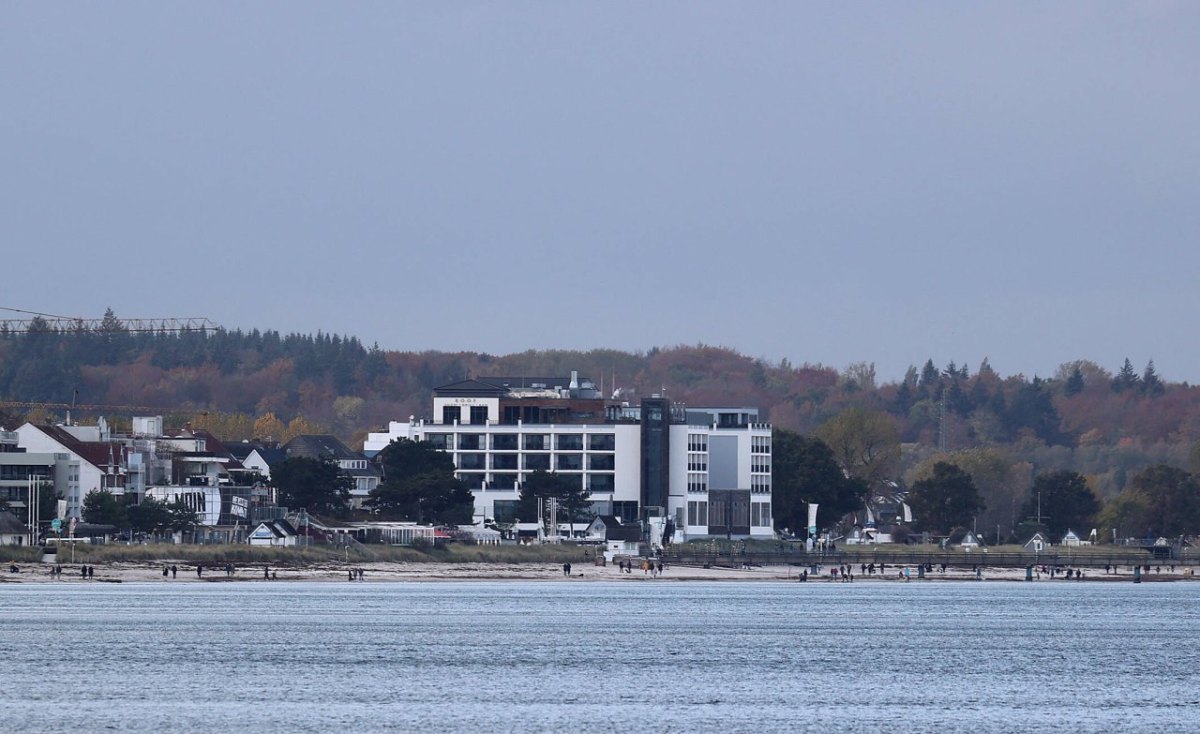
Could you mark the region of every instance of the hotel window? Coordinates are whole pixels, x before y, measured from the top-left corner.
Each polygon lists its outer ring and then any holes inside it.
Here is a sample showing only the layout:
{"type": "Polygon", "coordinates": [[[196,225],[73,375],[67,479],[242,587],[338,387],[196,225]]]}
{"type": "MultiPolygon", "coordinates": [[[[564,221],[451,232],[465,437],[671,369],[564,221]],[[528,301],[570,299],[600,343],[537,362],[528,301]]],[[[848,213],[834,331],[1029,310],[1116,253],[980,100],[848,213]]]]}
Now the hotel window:
{"type": "Polygon", "coordinates": [[[611,471],[615,470],[615,457],[611,455],[588,455],[588,468],[592,470],[611,471]]]}
{"type": "Polygon", "coordinates": [[[549,450],[549,437],[544,434],[526,434],[524,437],[524,449],[528,451],[538,451],[549,450]]]}
{"type": "Polygon", "coordinates": [[[458,406],[443,406],[442,413],[442,424],[451,425],[461,420],[461,408],[458,406]]]}
{"type": "Polygon", "coordinates": [[[461,470],[481,470],[486,468],[486,454],[480,453],[475,454],[460,454],[458,457],[458,468],[461,470]]]}
{"type": "Polygon", "coordinates": [[[615,434],[589,434],[588,439],[588,449],[592,451],[615,451],[615,434]]]}
{"type": "Polygon", "coordinates": [[[701,501],[690,501],[688,504],[688,526],[708,526],[708,503],[701,501]]]}
{"type": "Polygon", "coordinates": [[[751,526],[770,526],[772,522],[770,507],[770,503],[751,503],[751,526]]]}
{"type": "Polygon", "coordinates": [[[498,500],[493,501],[493,518],[496,522],[505,523],[515,522],[517,519],[517,512],[519,504],[519,500],[498,500]]]}
{"type": "Polygon", "coordinates": [[[771,436],[751,436],[751,452],[757,454],[771,454],[771,436]]]}
{"type": "Polygon", "coordinates": [[[547,471],[550,469],[550,456],[547,454],[528,454],[524,456],[524,469],[530,471],[540,470],[547,471]]]}
{"type": "Polygon", "coordinates": [[[583,451],[583,436],[580,434],[560,434],[557,437],[556,449],[562,451],[583,451]]]}
{"type": "Polygon", "coordinates": [[[594,473],[589,475],[588,484],[590,492],[600,492],[604,493],[613,492],[615,488],[614,474],[602,474],[594,473]]]}
{"type": "Polygon", "coordinates": [[[470,409],[470,423],[473,425],[486,425],[488,421],[488,410],[487,406],[472,406],[470,409]]]}
{"type": "Polygon", "coordinates": [[[707,475],[703,473],[689,473],[687,481],[688,492],[693,493],[701,493],[706,492],[708,488],[707,481],[707,475]]]}
{"type": "Polygon", "coordinates": [[[489,483],[489,489],[508,490],[516,488],[517,480],[517,475],[512,473],[497,473],[492,475],[492,479],[489,483]]]}
{"type": "Polygon", "coordinates": [[[494,434],[492,437],[492,447],[494,450],[509,451],[516,451],[518,448],[518,436],[515,434],[509,434],[494,434]]]}
{"type": "Polygon", "coordinates": [[[458,438],[459,450],[473,451],[484,450],[486,443],[484,434],[460,434],[458,438]]]}
{"type": "Polygon", "coordinates": [[[518,455],[514,453],[500,453],[492,455],[492,469],[496,470],[515,471],[518,469],[518,455]]]}
{"type": "Polygon", "coordinates": [[[688,434],[688,452],[707,452],[707,434],[688,434]]]}
{"type": "Polygon", "coordinates": [[[771,459],[769,455],[751,455],[751,472],[756,473],[770,473],[771,469],[771,459]]]}
{"type": "Polygon", "coordinates": [[[459,473],[459,477],[466,485],[468,489],[479,490],[483,488],[485,473],[465,472],[459,473]]]}
{"type": "Polygon", "coordinates": [[[771,493],[771,477],[768,475],[751,475],[751,491],[754,493],[771,493]]]}
{"type": "Polygon", "coordinates": [[[583,458],[581,454],[559,454],[556,458],[556,470],[574,471],[583,469],[583,458]]]}
{"type": "Polygon", "coordinates": [[[708,454],[704,453],[688,453],[688,471],[707,471],[708,468],[707,463],[708,454]]]}

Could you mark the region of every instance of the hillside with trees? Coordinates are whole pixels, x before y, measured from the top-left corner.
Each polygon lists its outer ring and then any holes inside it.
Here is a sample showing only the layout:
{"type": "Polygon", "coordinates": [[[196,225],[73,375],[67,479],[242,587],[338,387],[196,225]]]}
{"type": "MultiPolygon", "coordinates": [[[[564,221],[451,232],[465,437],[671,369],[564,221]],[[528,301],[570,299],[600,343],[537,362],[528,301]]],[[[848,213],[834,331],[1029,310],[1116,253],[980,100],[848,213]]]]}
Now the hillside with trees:
{"type": "Polygon", "coordinates": [[[610,349],[529,351],[501,356],[472,352],[386,351],[350,336],[285,334],[270,330],[158,333],[131,332],[111,311],[99,328],[60,331],[36,323],[24,334],[0,332],[0,424],[11,428],[23,420],[52,421],[74,402],[78,419],[104,415],[119,428],[134,414],[162,413],[170,424],[204,427],[226,441],[261,437],[282,441],[298,433],[329,431],[354,445],[389,421],[429,415],[432,388],[476,375],[567,375],[573,369],[592,378],[608,395],[619,387],[625,401],[660,392],[683,403],[757,406],[776,427],[822,440],[852,479],[868,484],[890,479],[909,486],[933,476],[940,462],[969,472],[983,504],[976,520],[980,527],[1010,531],[1022,522],[1035,478],[1047,472],[1076,472],[1101,504],[1124,496],[1128,502],[1151,495],[1134,491],[1133,478],[1145,469],[1161,465],[1192,473],[1200,472],[1200,387],[1164,382],[1149,359],[1140,370],[1128,359],[1111,370],[1088,360],[1067,362],[1049,376],[1000,375],[985,361],[975,369],[952,361],[940,367],[931,359],[917,360],[900,381],[879,383],[872,363],[856,363],[841,370],[821,365],[766,362],[723,347],[683,345],[634,353],[610,349]]]}

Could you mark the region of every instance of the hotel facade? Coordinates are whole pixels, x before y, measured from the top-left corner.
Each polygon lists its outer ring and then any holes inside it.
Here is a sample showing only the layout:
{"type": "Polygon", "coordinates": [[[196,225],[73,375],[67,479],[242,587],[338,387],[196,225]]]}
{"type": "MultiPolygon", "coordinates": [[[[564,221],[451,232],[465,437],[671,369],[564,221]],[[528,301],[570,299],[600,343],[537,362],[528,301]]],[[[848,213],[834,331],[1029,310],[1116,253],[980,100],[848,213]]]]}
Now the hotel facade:
{"type": "Polygon", "coordinates": [[[505,523],[534,521],[516,516],[520,486],[532,471],[548,471],[589,490],[595,514],[614,515],[624,522],[658,521],[676,541],[706,537],[769,538],[774,536],[771,509],[771,429],[753,408],[691,408],[658,396],[643,399],[637,404],[604,399],[592,382],[573,373],[570,378],[510,377],[476,378],[434,389],[433,418],[390,423],[386,432],[370,433],[363,452],[372,457],[397,438],[429,442],[452,457],[459,476],[475,497],[475,520],[505,523]]]}

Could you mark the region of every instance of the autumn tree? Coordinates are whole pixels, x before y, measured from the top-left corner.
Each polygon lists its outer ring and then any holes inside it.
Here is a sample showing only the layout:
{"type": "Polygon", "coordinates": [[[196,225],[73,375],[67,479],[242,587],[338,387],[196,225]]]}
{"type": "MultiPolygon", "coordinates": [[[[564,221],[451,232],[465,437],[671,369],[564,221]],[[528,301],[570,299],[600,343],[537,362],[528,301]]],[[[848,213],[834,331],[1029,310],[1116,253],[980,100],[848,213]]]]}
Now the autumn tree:
{"type": "Polygon", "coordinates": [[[817,436],[832,449],[835,459],[848,475],[861,480],[869,487],[881,481],[895,477],[900,457],[899,433],[895,422],[888,414],[859,407],[852,407],[826,422],[817,432],[817,436]]]}
{"type": "Polygon", "coordinates": [[[1032,469],[1029,463],[1015,458],[1005,449],[993,447],[971,449],[950,453],[938,453],[926,459],[904,475],[909,487],[921,480],[933,477],[933,466],[941,462],[955,465],[969,475],[977,490],[984,506],[976,515],[979,527],[985,532],[994,532],[1003,536],[1011,535],[1018,520],[1018,512],[1030,486],[1032,469]]]}
{"type": "Polygon", "coordinates": [[[1120,493],[1101,513],[1100,525],[1134,538],[1145,532],[1146,537],[1172,537],[1200,532],[1200,480],[1190,473],[1169,465],[1159,464],[1142,470],[1132,480],[1129,487],[1120,493]]]}
{"type": "Polygon", "coordinates": [[[253,424],[253,429],[254,437],[261,440],[271,440],[282,443],[282,438],[286,430],[285,424],[272,412],[267,412],[256,419],[253,424]]]}

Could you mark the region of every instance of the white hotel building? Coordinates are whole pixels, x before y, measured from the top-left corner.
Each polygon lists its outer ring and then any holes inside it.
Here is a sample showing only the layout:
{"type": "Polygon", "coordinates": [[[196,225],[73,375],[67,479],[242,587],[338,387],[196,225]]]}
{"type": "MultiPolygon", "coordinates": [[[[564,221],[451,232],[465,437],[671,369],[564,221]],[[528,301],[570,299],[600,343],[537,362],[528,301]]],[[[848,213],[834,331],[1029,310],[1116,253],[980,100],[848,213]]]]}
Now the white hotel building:
{"type": "Polygon", "coordinates": [[[771,428],[759,422],[757,408],[688,408],[656,396],[634,406],[604,399],[589,380],[572,378],[504,377],[466,380],[434,389],[434,419],[390,423],[387,432],[369,434],[363,452],[371,457],[397,438],[429,442],[452,455],[459,476],[474,493],[476,521],[487,519],[506,522],[533,520],[515,517],[519,487],[530,471],[548,470],[589,489],[596,514],[614,514],[626,522],[658,517],[668,520],[675,541],[701,537],[773,537],[771,509],[771,428]]]}

